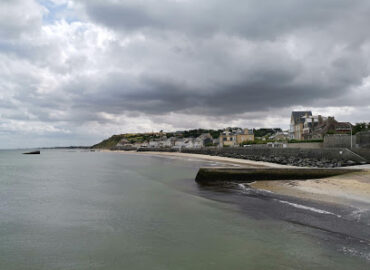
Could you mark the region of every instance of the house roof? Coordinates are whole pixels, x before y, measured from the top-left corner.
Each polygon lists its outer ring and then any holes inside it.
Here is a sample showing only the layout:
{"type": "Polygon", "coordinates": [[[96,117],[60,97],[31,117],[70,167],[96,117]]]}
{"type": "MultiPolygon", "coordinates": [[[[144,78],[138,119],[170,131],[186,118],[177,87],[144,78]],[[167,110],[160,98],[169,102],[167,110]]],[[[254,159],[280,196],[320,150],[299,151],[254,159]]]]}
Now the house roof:
{"type": "Polygon", "coordinates": [[[350,123],[346,122],[337,122],[335,126],[336,129],[339,130],[337,129],[344,130],[350,130],[352,126],[350,123]]]}
{"type": "Polygon", "coordinates": [[[301,117],[303,117],[307,114],[308,116],[312,116],[312,112],[310,111],[293,111],[292,114],[292,116],[294,123],[304,123],[305,119],[301,117]]]}

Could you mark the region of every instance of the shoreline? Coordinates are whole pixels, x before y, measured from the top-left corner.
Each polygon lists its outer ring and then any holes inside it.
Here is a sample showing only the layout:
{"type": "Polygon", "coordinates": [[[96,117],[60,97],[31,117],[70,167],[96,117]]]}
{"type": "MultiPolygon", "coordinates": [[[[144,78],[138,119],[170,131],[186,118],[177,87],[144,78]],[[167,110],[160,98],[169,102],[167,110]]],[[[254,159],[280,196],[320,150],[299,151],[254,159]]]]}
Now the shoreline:
{"type": "MultiPolygon", "coordinates": [[[[322,202],[339,204],[347,206],[364,207],[370,210],[370,165],[354,166],[350,168],[356,169],[360,168],[366,170],[362,172],[356,172],[349,174],[319,179],[309,180],[293,180],[271,181],[257,181],[248,185],[252,188],[271,192],[282,195],[322,202]]],[[[259,161],[245,160],[233,158],[196,154],[192,154],[175,152],[145,152],[123,151],[99,150],[105,152],[116,152],[122,154],[129,154],[149,156],[170,157],[174,157],[184,159],[193,159],[221,163],[225,165],[230,165],[240,167],[259,167],[282,168],[296,168],[298,167],[259,161]]]]}
{"type": "Polygon", "coordinates": [[[362,172],[358,172],[337,176],[330,177],[326,178],[301,181],[297,180],[285,181],[258,181],[251,184],[249,186],[256,189],[265,190],[281,195],[291,196],[297,198],[339,204],[343,205],[370,209],[370,171],[369,170],[362,172]]]}
{"type": "Polygon", "coordinates": [[[295,166],[285,165],[267,162],[261,161],[257,161],[240,159],[234,158],[215,156],[205,155],[199,154],[195,154],[176,152],[150,152],[152,151],[144,152],[129,151],[111,150],[97,150],[104,152],[114,152],[124,154],[131,154],[149,156],[171,157],[186,158],[196,159],[200,160],[209,161],[230,165],[242,166],[242,165],[250,167],[250,166],[257,167],[285,168],[296,168],[295,166]]]}

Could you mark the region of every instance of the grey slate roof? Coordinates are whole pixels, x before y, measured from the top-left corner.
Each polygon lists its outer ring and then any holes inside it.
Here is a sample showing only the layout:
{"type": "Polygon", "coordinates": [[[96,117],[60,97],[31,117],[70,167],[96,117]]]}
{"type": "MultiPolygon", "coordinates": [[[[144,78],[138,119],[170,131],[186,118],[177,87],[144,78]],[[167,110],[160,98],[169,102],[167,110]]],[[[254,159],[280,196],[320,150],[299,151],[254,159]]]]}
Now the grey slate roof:
{"type": "Polygon", "coordinates": [[[304,123],[305,119],[301,117],[304,117],[307,113],[310,116],[312,116],[312,112],[310,111],[293,111],[292,114],[293,120],[294,118],[294,123],[298,124],[299,123],[304,123]]]}

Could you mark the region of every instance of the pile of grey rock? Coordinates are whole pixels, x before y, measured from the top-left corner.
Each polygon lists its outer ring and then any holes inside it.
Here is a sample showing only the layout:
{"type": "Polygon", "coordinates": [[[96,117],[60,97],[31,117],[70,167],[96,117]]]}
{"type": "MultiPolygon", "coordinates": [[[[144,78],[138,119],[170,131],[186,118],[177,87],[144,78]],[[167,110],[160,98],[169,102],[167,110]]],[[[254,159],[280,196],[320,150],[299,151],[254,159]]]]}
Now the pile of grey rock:
{"type": "Polygon", "coordinates": [[[246,155],[235,152],[235,153],[232,152],[218,151],[203,149],[188,149],[182,152],[192,153],[199,154],[205,154],[209,155],[227,157],[240,159],[244,159],[256,161],[261,161],[281,164],[285,165],[289,165],[301,167],[312,167],[329,168],[350,166],[360,164],[356,162],[351,160],[326,159],[310,158],[303,158],[290,156],[290,157],[271,155],[246,155]]]}

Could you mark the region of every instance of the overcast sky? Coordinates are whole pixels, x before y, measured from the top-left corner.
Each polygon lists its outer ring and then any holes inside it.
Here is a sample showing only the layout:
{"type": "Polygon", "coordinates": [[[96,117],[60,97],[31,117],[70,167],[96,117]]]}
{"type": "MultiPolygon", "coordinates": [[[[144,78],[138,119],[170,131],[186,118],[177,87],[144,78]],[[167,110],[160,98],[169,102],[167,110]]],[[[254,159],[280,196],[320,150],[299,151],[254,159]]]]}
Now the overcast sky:
{"type": "Polygon", "coordinates": [[[370,0],[281,0],[277,1],[245,0],[8,0],[0,0],[0,148],[77,145],[90,145],[117,133],[202,128],[221,128],[229,126],[254,127],[288,127],[291,110],[311,109],[314,114],[333,115],[339,120],[357,122],[370,120],[370,0]]]}

